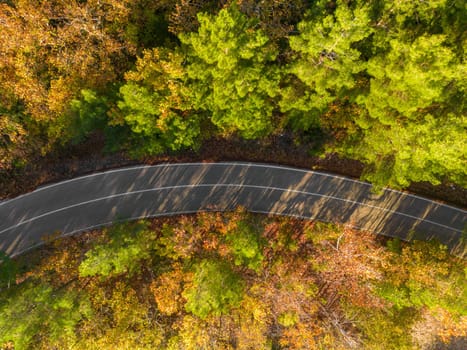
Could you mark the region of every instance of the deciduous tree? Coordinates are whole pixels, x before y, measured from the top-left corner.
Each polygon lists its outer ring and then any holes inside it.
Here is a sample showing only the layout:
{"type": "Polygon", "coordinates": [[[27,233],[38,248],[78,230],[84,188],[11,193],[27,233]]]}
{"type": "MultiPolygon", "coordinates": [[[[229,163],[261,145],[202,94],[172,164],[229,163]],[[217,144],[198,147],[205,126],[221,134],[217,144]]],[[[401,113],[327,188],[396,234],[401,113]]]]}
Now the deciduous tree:
{"type": "Polygon", "coordinates": [[[185,309],[204,320],[209,314],[220,315],[228,312],[231,307],[238,305],[242,298],[243,294],[243,284],[239,276],[231,269],[227,263],[221,261],[207,260],[203,260],[194,266],[194,275],[192,285],[183,291],[183,295],[187,301],[185,305],[185,309]]]}
{"type": "Polygon", "coordinates": [[[236,223],[235,227],[230,229],[225,238],[232,251],[235,265],[243,265],[258,272],[260,270],[262,262],[264,258],[262,251],[263,242],[261,240],[260,233],[262,233],[246,221],[241,221],[236,223]]]}
{"type": "Polygon", "coordinates": [[[115,80],[128,66],[127,55],[134,50],[132,45],[125,40],[122,28],[128,16],[127,1],[101,0],[77,1],[49,0],[42,1],[19,0],[0,4],[0,21],[2,25],[2,34],[0,38],[0,87],[11,99],[20,101],[24,104],[26,111],[41,128],[47,130],[48,141],[65,140],[67,135],[68,125],[65,115],[71,100],[77,98],[82,88],[102,89],[110,82],[115,80]],[[52,129],[47,129],[51,124],[55,124],[52,129]]]}
{"type": "Polygon", "coordinates": [[[50,344],[57,342],[67,343],[76,339],[75,328],[80,321],[91,316],[91,310],[89,302],[85,294],[68,289],[55,290],[46,284],[31,282],[25,282],[0,295],[0,344],[12,340],[16,349],[27,349],[33,347],[35,342],[43,341],[42,337],[48,340],[50,344]]]}
{"type": "Polygon", "coordinates": [[[109,241],[98,244],[92,249],[86,253],[86,257],[81,263],[79,267],[79,273],[81,277],[98,275],[104,278],[109,276],[113,276],[125,273],[131,276],[140,269],[142,261],[150,258],[153,245],[153,238],[151,234],[147,229],[147,225],[142,223],[135,224],[121,224],[113,227],[109,233],[109,241]]]}

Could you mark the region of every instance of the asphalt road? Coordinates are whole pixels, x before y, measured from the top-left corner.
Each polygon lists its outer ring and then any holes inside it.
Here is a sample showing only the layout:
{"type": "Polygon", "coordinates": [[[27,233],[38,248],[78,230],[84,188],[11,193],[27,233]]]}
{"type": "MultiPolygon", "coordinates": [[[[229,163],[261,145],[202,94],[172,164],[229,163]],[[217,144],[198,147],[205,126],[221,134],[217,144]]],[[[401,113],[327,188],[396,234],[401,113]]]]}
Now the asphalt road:
{"type": "Polygon", "coordinates": [[[385,190],[380,196],[371,192],[371,186],[366,183],[334,175],[274,165],[235,162],[231,163],[204,163],[170,164],[124,168],[89,175],[42,187],[30,193],[0,203],[0,249],[12,257],[43,243],[41,237],[58,231],[63,235],[69,235],[111,223],[118,219],[130,219],[206,211],[226,211],[242,206],[253,212],[293,216],[330,222],[345,223],[357,228],[406,240],[413,238],[424,239],[436,238],[457,254],[462,254],[460,239],[467,220],[467,211],[416,196],[392,190],[385,190]]]}

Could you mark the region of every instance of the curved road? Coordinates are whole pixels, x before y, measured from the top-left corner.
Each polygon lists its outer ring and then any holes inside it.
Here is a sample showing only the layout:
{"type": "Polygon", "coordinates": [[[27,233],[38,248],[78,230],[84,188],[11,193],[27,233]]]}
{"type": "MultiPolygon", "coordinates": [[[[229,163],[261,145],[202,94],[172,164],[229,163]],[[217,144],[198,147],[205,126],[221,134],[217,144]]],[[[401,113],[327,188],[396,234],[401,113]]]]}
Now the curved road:
{"type": "Polygon", "coordinates": [[[32,192],[0,203],[0,249],[12,257],[41,244],[42,235],[59,231],[65,236],[111,223],[118,219],[129,219],[205,211],[221,211],[230,210],[240,205],[253,212],[286,215],[348,224],[360,229],[407,240],[413,237],[424,239],[436,238],[458,255],[464,254],[460,241],[467,217],[467,211],[416,196],[392,190],[386,190],[380,195],[372,194],[370,184],[329,174],[273,165],[231,162],[227,163],[204,163],[168,164],[123,168],[81,177],[39,188],[32,192]]]}

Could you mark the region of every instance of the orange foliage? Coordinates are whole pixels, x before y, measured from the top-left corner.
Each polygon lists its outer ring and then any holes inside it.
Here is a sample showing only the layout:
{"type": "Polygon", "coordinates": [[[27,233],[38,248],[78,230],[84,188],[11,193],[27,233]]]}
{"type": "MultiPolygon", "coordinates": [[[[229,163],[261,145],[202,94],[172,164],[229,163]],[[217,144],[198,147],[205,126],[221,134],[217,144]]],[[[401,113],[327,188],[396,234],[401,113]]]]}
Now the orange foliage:
{"type": "Polygon", "coordinates": [[[125,55],[134,49],[124,39],[121,27],[128,15],[127,0],[123,2],[112,0],[91,0],[84,2],[57,0],[36,1],[32,0],[20,0],[12,7],[4,3],[0,4],[0,23],[2,23],[2,34],[0,38],[0,87],[25,103],[28,112],[38,121],[51,121],[66,110],[71,98],[76,97],[82,88],[100,88],[109,82],[115,80],[118,70],[127,66],[125,55]]]}
{"type": "Polygon", "coordinates": [[[318,248],[318,255],[316,256],[315,263],[318,268],[321,281],[319,295],[325,295],[332,300],[336,301],[341,297],[351,301],[356,306],[372,308],[383,308],[384,302],[372,292],[371,282],[382,278],[380,269],[380,265],[384,260],[385,250],[380,244],[375,241],[375,236],[370,233],[359,232],[348,228],[344,228],[339,237],[335,242],[324,240],[318,248]]]}
{"type": "Polygon", "coordinates": [[[186,283],[191,279],[189,274],[184,273],[180,264],[177,263],[173,265],[173,270],[162,274],[150,284],[150,289],[157,303],[157,306],[160,312],[168,316],[180,313],[183,309],[185,301],[182,297],[182,292],[186,283]]]}

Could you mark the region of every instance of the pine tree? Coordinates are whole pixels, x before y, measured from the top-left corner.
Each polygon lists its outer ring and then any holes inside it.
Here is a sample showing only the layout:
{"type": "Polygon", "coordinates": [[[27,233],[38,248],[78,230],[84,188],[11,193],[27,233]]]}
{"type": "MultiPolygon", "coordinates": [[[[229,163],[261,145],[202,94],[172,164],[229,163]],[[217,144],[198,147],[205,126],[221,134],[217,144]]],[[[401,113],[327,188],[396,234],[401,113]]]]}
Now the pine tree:
{"type": "Polygon", "coordinates": [[[317,123],[317,115],[326,109],[328,105],[338,97],[343,97],[351,89],[355,87],[358,74],[366,69],[366,65],[361,56],[361,52],[354,46],[371,35],[372,31],[370,24],[369,7],[360,2],[350,3],[343,1],[337,1],[335,11],[329,12],[325,2],[323,1],[317,4],[313,11],[308,14],[308,18],[298,24],[299,35],[290,37],[290,47],[300,55],[297,59],[291,63],[288,71],[299,79],[305,86],[292,84],[285,90],[281,104],[282,111],[298,116],[299,120],[294,120],[295,124],[305,129],[312,125],[317,123]]]}
{"type": "Polygon", "coordinates": [[[277,51],[269,42],[268,38],[262,31],[254,29],[255,22],[250,20],[239,11],[237,7],[233,5],[220,11],[216,17],[205,14],[198,14],[200,25],[198,32],[178,35],[187,53],[187,69],[192,100],[195,108],[207,111],[211,116],[211,121],[225,133],[239,132],[244,138],[254,138],[266,134],[272,130],[273,126],[272,116],[275,105],[273,100],[278,94],[279,73],[273,63],[277,55],[277,51]]]}

